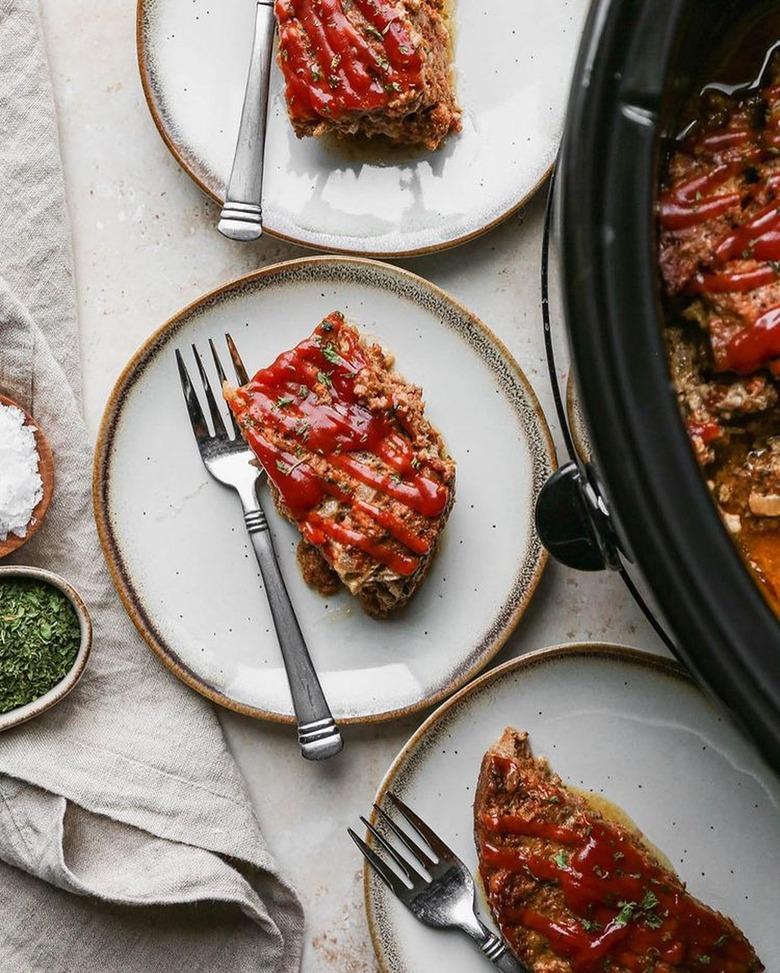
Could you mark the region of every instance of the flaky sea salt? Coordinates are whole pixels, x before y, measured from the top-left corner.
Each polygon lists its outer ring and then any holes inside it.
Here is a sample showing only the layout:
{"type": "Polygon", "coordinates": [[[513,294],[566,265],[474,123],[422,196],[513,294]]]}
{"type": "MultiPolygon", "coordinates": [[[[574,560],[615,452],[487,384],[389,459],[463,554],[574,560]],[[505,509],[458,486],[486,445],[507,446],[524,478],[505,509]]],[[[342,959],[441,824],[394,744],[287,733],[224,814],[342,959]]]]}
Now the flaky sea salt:
{"type": "Polygon", "coordinates": [[[0,541],[5,541],[10,533],[24,538],[35,507],[43,496],[43,487],[39,469],[39,458],[33,429],[25,423],[25,414],[19,409],[0,402],[0,541]]]}

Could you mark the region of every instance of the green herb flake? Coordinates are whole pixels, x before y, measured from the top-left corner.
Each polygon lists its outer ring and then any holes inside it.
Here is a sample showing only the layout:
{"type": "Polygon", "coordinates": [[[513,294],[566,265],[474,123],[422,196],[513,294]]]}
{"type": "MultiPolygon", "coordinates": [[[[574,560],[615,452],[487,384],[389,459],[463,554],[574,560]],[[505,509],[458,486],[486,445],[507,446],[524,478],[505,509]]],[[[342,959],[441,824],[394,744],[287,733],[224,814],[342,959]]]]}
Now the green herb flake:
{"type": "Polygon", "coordinates": [[[332,383],[330,375],[322,371],[317,371],[317,378],[318,382],[319,382],[327,387],[331,387],[332,383]]]}
{"type": "Polygon", "coordinates": [[[652,910],[659,904],[659,900],[655,893],[649,890],[645,895],[640,905],[640,909],[644,911],[652,910]]]}
{"type": "Polygon", "coordinates": [[[698,963],[705,965],[709,965],[711,962],[711,957],[707,954],[701,954],[698,958],[698,963]]]}
{"type": "Polygon", "coordinates": [[[599,923],[585,918],[579,919],[580,924],[585,931],[589,933],[596,932],[602,928],[599,923]]]}
{"type": "Polygon", "coordinates": [[[275,464],[277,469],[283,474],[288,475],[292,472],[292,468],[286,463],[280,460],[276,460],[275,464]]]}
{"type": "Polygon", "coordinates": [[[276,400],[275,407],[278,408],[282,408],[289,405],[293,404],[294,400],[292,396],[283,396],[276,400]]]}
{"type": "Polygon", "coordinates": [[[326,360],[332,364],[344,364],[344,361],[336,349],[332,344],[328,343],[322,347],[322,353],[326,360]]]}
{"type": "Polygon", "coordinates": [[[570,855],[560,848],[553,858],[553,860],[559,869],[565,870],[569,867],[570,855]]]}
{"type": "Polygon", "coordinates": [[[75,610],[65,595],[51,585],[41,582],[16,579],[10,579],[0,583],[0,713],[4,713],[38,699],[64,678],[75,662],[81,639],[79,620],[75,610]]]}
{"type": "Polygon", "coordinates": [[[619,902],[620,911],[613,921],[613,925],[619,928],[627,925],[632,920],[637,909],[637,903],[633,902],[619,902]]]}

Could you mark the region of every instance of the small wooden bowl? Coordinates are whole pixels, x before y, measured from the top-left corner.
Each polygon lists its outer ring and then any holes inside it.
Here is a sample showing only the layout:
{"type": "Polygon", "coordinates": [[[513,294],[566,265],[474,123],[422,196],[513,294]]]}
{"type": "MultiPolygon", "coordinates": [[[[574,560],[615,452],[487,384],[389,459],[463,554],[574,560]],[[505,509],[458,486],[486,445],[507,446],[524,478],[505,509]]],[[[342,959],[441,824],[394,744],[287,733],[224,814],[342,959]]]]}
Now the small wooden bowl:
{"type": "Polygon", "coordinates": [[[14,534],[9,534],[5,541],[0,541],[0,559],[21,547],[38,531],[42,524],[51,499],[54,487],[54,464],[52,451],[44,434],[24,408],[10,398],[0,394],[0,404],[17,408],[25,415],[25,425],[32,427],[34,431],[39,459],[39,473],[41,477],[43,490],[43,496],[34,509],[24,537],[19,537],[14,534]]]}

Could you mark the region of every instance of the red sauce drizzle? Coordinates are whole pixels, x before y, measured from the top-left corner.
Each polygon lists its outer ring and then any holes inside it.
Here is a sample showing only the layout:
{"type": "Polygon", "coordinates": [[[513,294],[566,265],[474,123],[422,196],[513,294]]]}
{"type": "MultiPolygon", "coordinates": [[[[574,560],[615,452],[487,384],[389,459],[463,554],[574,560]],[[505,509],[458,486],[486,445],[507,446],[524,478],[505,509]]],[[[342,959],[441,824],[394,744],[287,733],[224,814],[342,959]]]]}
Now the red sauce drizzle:
{"type": "Polygon", "coordinates": [[[741,374],[749,374],[764,366],[773,359],[780,358],[780,306],[771,308],[763,314],[748,328],[740,332],[730,341],[725,350],[724,357],[725,368],[741,374]]]}
{"type": "MultiPolygon", "coordinates": [[[[694,274],[685,288],[687,295],[745,293],[780,282],[780,176],[776,173],[756,184],[748,182],[739,193],[720,193],[716,191],[733,176],[742,174],[747,166],[775,156],[780,145],[776,99],[780,86],[765,92],[768,108],[766,128],[758,131],[747,127],[736,118],[730,127],[697,135],[688,144],[689,153],[711,162],[706,170],[677,184],[661,195],[658,215],[663,229],[673,231],[684,230],[727,215],[736,222],[714,245],[710,265],[694,274]],[[746,220],[741,206],[762,193],[769,195],[771,200],[746,220]],[[733,265],[733,261],[754,261],[753,266],[733,265]]],[[[745,315],[744,328],[724,343],[713,340],[716,368],[747,374],[766,367],[777,375],[780,371],[780,308],[773,306],[752,320],[745,315]]],[[[702,430],[702,439],[706,442],[717,437],[712,430],[702,430]]]]}
{"type": "Polygon", "coordinates": [[[359,30],[344,11],[343,0],[276,0],[276,13],[279,26],[279,61],[285,77],[288,108],[293,119],[309,122],[322,117],[336,119],[377,109],[420,87],[424,56],[410,26],[390,0],[353,0],[354,5],[368,24],[359,30]]]}
{"type": "Polygon", "coordinates": [[[311,337],[279,356],[272,365],[258,372],[248,384],[236,391],[230,403],[243,429],[246,438],[298,523],[304,536],[327,552],[328,539],[359,549],[402,576],[412,575],[431,545],[394,511],[344,491],[326,472],[320,474],[308,460],[310,453],[323,458],[329,467],[344,471],[352,478],[387,495],[424,517],[437,517],[445,510],[449,494],[446,486],[413,468],[414,450],[391,409],[386,415],[367,409],[355,391],[356,380],[366,363],[365,355],[353,331],[345,325],[343,316],[335,312],[320,324],[311,337]],[[328,495],[349,506],[353,515],[348,523],[322,517],[317,510],[328,495]],[[369,521],[379,526],[410,553],[400,550],[360,528],[369,521]],[[272,428],[285,435],[289,448],[281,448],[267,432],[272,428]],[[367,464],[367,453],[380,458],[390,471],[367,464]],[[314,385],[328,392],[320,396],[314,390],[314,385]]]}
{"type": "MultiPolygon", "coordinates": [[[[521,926],[544,935],[557,955],[568,959],[575,973],[588,973],[613,968],[605,960],[624,970],[637,971],[672,968],[705,969],[710,973],[732,973],[752,969],[753,954],[748,942],[716,913],[687,895],[683,886],[635,846],[625,832],[606,821],[582,816],[574,827],[566,828],[537,818],[484,816],[483,823],[493,836],[512,835],[546,839],[562,846],[556,853],[533,851],[537,845],[509,845],[487,839],[481,850],[482,871],[497,869],[504,873],[504,884],[485,882],[500,906],[501,891],[513,873],[531,874],[538,881],[557,885],[574,919],[553,918],[527,907],[500,908],[499,914],[503,927],[521,926]]],[[[494,765],[495,772],[506,774],[506,757],[494,765]]]]}

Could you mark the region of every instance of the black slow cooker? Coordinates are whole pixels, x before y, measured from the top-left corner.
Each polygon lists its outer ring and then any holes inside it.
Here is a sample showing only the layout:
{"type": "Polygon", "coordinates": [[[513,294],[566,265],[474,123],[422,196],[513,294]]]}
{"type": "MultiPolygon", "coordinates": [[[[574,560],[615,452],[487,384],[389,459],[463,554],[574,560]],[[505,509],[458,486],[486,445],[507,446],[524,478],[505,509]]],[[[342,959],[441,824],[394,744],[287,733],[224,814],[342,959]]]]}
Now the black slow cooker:
{"type": "MultiPolygon", "coordinates": [[[[575,569],[620,569],[659,630],[702,683],[723,702],[776,768],[780,770],[780,623],[764,599],[723,526],[687,439],[671,384],[663,342],[659,276],[656,265],[655,200],[665,142],[674,133],[681,102],[700,86],[725,48],[746,43],[756,23],[780,25],[780,3],[752,3],[747,0],[596,0],[591,10],[577,62],[550,215],[555,262],[544,298],[549,352],[554,354],[554,294],[559,289],[575,378],[592,450],[592,462],[577,454],[567,433],[570,458],[543,490],[536,515],[540,535],[554,556],[575,569]]],[[[562,422],[567,418],[556,386],[562,422]]],[[[554,361],[550,374],[559,381],[554,361]]]]}

